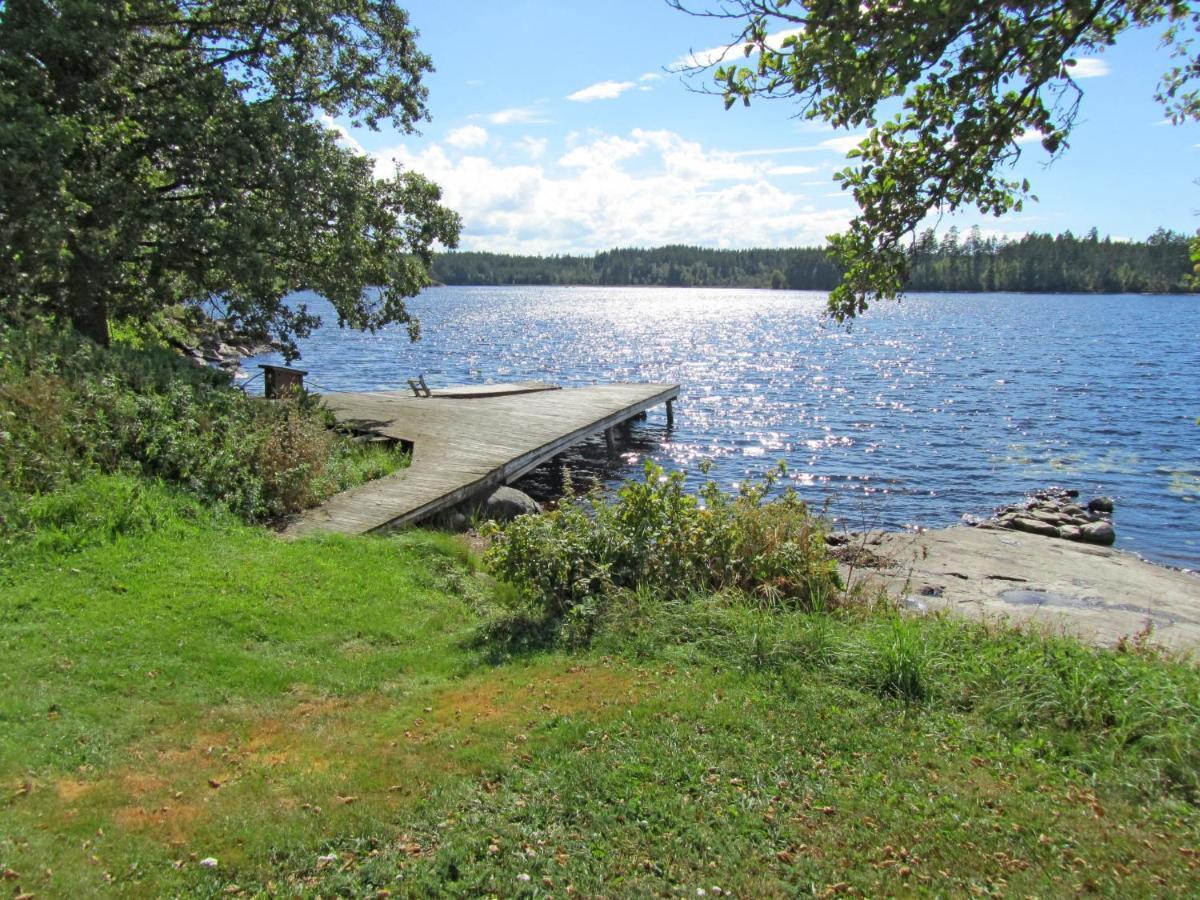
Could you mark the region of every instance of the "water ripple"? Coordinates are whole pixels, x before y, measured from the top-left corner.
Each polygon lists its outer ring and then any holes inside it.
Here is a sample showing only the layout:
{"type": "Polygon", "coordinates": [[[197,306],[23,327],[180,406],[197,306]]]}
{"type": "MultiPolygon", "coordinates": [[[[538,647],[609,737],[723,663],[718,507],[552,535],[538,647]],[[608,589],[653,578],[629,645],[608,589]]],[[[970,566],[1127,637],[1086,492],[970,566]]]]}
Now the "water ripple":
{"type": "Polygon", "coordinates": [[[621,380],[676,381],[683,385],[675,428],[668,436],[661,410],[633,428],[627,453],[615,467],[605,464],[602,440],[572,452],[569,462],[586,476],[611,480],[634,471],[646,457],[694,472],[699,459],[714,459],[713,475],[723,484],[741,482],[786,459],[798,491],[847,520],[894,527],[949,525],[1052,482],[1116,497],[1119,544],[1160,562],[1200,566],[1200,335],[1194,298],[1145,296],[911,295],[900,304],[875,309],[848,331],[824,322],[824,296],[816,293],[694,289],[509,287],[433,289],[411,302],[423,325],[423,340],[411,345],[401,328],[368,335],[325,327],[301,344],[312,381],[330,390],[401,387],[405,379],[423,371],[432,386],[540,378],[571,386],[621,380]]]}

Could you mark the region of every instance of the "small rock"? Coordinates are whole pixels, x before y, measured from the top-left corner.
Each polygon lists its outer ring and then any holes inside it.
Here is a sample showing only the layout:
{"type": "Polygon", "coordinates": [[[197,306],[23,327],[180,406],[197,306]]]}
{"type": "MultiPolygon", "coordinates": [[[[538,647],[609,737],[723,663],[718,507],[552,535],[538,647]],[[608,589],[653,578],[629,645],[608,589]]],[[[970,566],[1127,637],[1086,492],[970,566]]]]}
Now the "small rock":
{"type": "Polygon", "coordinates": [[[469,530],[470,526],[470,522],[467,516],[463,512],[451,509],[445,512],[437,517],[435,524],[439,527],[454,533],[463,533],[469,530]]]}
{"type": "Polygon", "coordinates": [[[1080,528],[1082,541],[1105,546],[1109,546],[1115,543],[1115,530],[1110,523],[1101,521],[1086,524],[1080,528]]]}
{"type": "Polygon", "coordinates": [[[483,515],[488,519],[499,521],[506,521],[521,515],[537,513],[541,511],[540,505],[530,497],[519,490],[507,486],[503,486],[496,489],[483,503],[483,515]]]}
{"type": "Polygon", "coordinates": [[[1085,516],[1087,512],[1085,508],[1077,504],[1070,504],[1062,508],[1062,514],[1075,517],[1085,516]]]}
{"type": "Polygon", "coordinates": [[[904,597],[902,602],[905,609],[918,613],[923,614],[928,612],[928,607],[926,603],[916,597],[910,595],[904,597]]]}
{"type": "Polygon", "coordinates": [[[1032,518],[1024,517],[1017,517],[1012,520],[1010,527],[1024,532],[1051,537],[1058,537],[1058,527],[1052,524],[1032,518]]]}
{"type": "Polygon", "coordinates": [[[1094,513],[1107,513],[1111,514],[1114,510],[1114,500],[1110,497],[1097,497],[1089,501],[1088,506],[1088,510],[1094,513]]]}
{"type": "Polygon", "coordinates": [[[1080,526],[1075,524],[1066,524],[1059,527],[1059,537],[1068,540],[1079,541],[1083,541],[1082,531],[1080,526]]]}
{"type": "Polygon", "coordinates": [[[1041,509],[1034,509],[1028,515],[1030,517],[1055,526],[1062,524],[1063,520],[1058,514],[1041,509]]]}
{"type": "Polygon", "coordinates": [[[214,857],[207,857],[200,860],[199,865],[205,868],[216,868],[218,865],[218,860],[214,857]]]}

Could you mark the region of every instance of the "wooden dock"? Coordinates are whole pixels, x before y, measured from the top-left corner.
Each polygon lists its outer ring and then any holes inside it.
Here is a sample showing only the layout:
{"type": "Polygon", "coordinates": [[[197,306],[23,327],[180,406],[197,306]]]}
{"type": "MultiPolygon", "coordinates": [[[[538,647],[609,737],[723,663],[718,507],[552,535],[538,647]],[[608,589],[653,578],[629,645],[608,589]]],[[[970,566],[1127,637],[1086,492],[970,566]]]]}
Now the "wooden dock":
{"type": "Polygon", "coordinates": [[[669,384],[615,384],[563,389],[539,381],[516,384],[435,390],[432,397],[416,397],[409,391],[394,391],[324,394],[323,401],[342,425],[412,445],[412,464],[400,472],[337,495],[299,517],[284,530],[288,536],[324,531],[358,534],[385,531],[418,522],[483,491],[513,481],[583,439],[604,431],[612,449],[613,428],[664,402],[670,423],[680,386],[669,384]]]}

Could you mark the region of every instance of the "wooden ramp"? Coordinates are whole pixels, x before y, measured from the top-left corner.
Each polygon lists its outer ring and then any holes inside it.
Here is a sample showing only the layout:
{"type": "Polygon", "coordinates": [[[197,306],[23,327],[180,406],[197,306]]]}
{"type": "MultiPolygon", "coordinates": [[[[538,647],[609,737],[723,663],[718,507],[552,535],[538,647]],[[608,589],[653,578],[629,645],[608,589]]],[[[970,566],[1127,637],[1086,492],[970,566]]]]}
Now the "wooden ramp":
{"type": "Polygon", "coordinates": [[[584,438],[611,428],[659,404],[670,404],[678,397],[679,385],[625,383],[555,390],[552,385],[528,385],[522,393],[501,393],[493,389],[472,392],[447,389],[448,395],[436,390],[431,397],[414,397],[410,391],[329,393],[322,400],[341,423],[413,445],[412,464],[401,472],[342,493],[300,516],[285,529],[287,536],[322,531],[361,533],[383,531],[411,524],[450,507],[480,491],[512,481],[584,438]]]}

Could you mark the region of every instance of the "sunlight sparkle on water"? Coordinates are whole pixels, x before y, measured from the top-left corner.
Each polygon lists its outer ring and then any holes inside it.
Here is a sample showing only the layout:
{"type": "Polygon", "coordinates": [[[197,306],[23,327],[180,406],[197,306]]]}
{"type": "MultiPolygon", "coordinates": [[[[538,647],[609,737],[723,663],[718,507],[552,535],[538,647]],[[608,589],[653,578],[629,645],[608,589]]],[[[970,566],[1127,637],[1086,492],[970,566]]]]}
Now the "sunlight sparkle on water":
{"type": "Polygon", "coordinates": [[[312,380],[328,389],[395,388],[422,372],[431,386],[533,379],[571,386],[619,380],[680,383],[675,430],[667,434],[661,409],[632,429],[632,442],[615,467],[603,460],[603,440],[569,452],[569,464],[610,482],[639,472],[644,458],[689,471],[689,484],[700,485],[699,461],[713,459],[712,475],[723,485],[762,475],[782,456],[796,472],[789,480],[816,506],[832,497],[835,515],[893,526],[952,524],[1051,483],[1116,497],[1118,544],[1167,563],[1200,565],[1196,401],[1200,394],[1199,331],[1194,298],[911,295],[898,305],[879,305],[848,330],[824,322],[824,294],[775,291],[507,287],[429,289],[410,304],[422,321],[424,339],[411,345],[400,327],[369,336],[325,327],[301,345],[312,380]]]}

